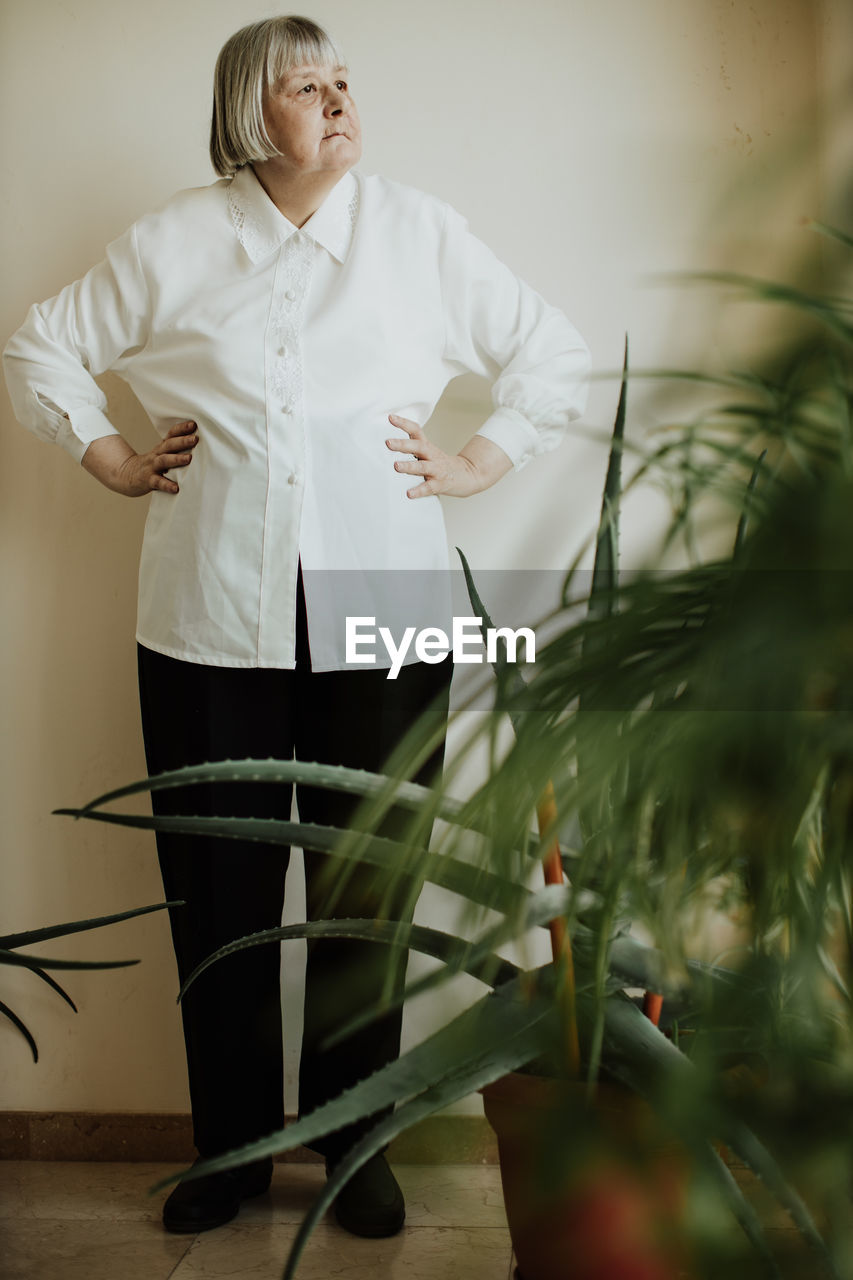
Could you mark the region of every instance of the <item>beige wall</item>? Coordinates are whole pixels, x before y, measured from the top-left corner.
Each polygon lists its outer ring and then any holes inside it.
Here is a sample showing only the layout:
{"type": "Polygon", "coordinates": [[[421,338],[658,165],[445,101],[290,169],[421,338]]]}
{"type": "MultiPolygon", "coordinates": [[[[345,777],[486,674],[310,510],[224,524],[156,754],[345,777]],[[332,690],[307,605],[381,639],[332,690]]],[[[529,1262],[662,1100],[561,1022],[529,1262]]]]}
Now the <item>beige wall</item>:
{"type": "MultiPolygon", "coordinates": [[[[635,367],[675,364],[702,354],[723,364],[733,356],[729,329],[707,297],[644,284],[647,273],[730,263],[769,270],[785,258],[799,215],[819,211],[812,170],[790,183],[791,157],[815,155],[814,113],[809,105],[829,14],[804,0],[526,0],[434,0],[427,6],[388,0],[306,0],[302,10],[330,26],[348,55],[368,141],[362,166],[440,194],[466,213],[473,227],[515,270],[565,309],[590,342],[598,371],[618,368],[624,330],[631,332],[635,367]]],[[[144,773],[135,702],[133,631],[136,561],[145,505],[106,493],[66,457],[15,427],[3,395],[2,498],[3,688],[2,793],[4,880],[0,926],[3,931],[122,909],[161,897],[151,838],[131,832],[74,823],[49,814],[144,773]]],[[[97,261],[107,240],[177,188],[211,181],[205,149],[210,75],[217,49],[235,28],[277,7],[234,0],[36,0],[10,0],[1,16],[4,282],[1,337],[15,329],[30,302],[50,295],[97,261]]],[[[25,1014],[44,1052],[37,1068],[14,1031],[0,1025],[0,1108],[186,1109],[183,1063],[166,920],[158,916],[46,948],[49,954],[143,959],[135,970],[69,976],[78,1017],[28,974],[1,971],[1,997],[25,1014]]],[[[595,520],[603,463],[601,445],[580,433],[560,452],[473,501],[446,503],[451,538],[480,566],[553,567],[565,566],[595,520]]],[[[488,412],[483,389],[464,379],[445,400],[434,427],[443,441],[464,440],[488,412]]],[[[147,439],[146,421],[118,382],[107,378],[114,422],[137,443],[147,439]]],[[[594,387],[587,428],[600,433],[611,421],[617,390],[611,379],[594,387]]],[[[629,559],[654,513],[653,501],[631,506],[624,541],[629,559]]],[[[638,435],[654,418],[649,392],[636,390],[632,418],[638,435]]],[[[413,1011],[406,1034],[418,1037],[435,1016],[427,1005],[413,1011]]],[[[432,897],[422,905],[427,919],[443,918],[447,906],[432,897]]],[[[296,1005],[297,975],[287,983],[288,1009],[296,1005]]]]}

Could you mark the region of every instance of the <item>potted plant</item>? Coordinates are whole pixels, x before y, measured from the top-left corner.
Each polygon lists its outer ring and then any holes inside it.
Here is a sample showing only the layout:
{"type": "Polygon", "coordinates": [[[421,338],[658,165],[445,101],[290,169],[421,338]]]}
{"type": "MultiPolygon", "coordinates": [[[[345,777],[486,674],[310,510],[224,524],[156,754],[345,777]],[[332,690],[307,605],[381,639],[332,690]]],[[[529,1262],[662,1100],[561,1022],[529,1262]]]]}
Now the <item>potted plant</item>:
{"type": "MultiPolygon", "coordinates": [[[[360,859],[452,889],[471,905],[470,917],[455,935],[392,921],[319,921],[237,940],[204,963],[238,948],[298,937],[354,936],[435,956],[443,968],[414,984],[410,995],[465,970],[490,988],[482,999],[376,1075],[281,1132],[193,1169],[196,1176],[288,1149],[396,1102],[397,1112],[378,1123],[337,1169],[304,1223],[284,1270],[291,1277],[310,1231],[354,1170],[411,1123],[532,1063],[568,1081],[527,1181],[553,1187],[594,1164],[603,1132],[584,1103],[610,1083],[643,1099],[689,1154],[694,1179],[725,1197],[769,1274],[779,1274],[758,1222],[713,1144],[720,1141],[754,1170],[793,1218],[815,1251],[814,1274],[844,1276],[845,1201],[838,1191],[851,1173],[850,993],[830,951],[840,935],[845,961],[853,949],[849,864],[853,682],[853,593],[848,588],[853,529],[853,462],[849,426],[852,327],[847,303],[773,286],[763,293],[796,306],[813,323],[760,374],[725,379],[739,397],[666,439],[644,459],[637,475],[662,474],[677,497],[670,537],[680,534],[709,490],[732,504],[734,553],[620,583],[615,570],[624,385],[604,501],[592,591],[576,592],[576,572],[566,578],[564,627],[541,650],[525,684],[499,668],[494,712],[461,749],[461,755],[489,736],[489,775],[465,803],[406,782],[407,767],[426,749],[416,736],[392,777],[289,761],[212,764],[143,781],[66,812],[103,821],[259,838],[360,859]],[[146,818],[117,814],[103,807],[126,793],[227,779],[296,782],[358,791],[366,797],[360,819],[351,831],[248,819],[146,818]],[[741,897],[751,936],[737,968],[690,960],[691,919],[712,885],[741,897]],[[504,945],[550,925],[554,951],[551,963],[519,967],[500,953],[504,945]],[[379,840],[370,833],[392,803],[413,813],[406,841],[379,840]],[[829,1228],[821,1235],[788,1170],[805,1179],[829,1228]],[[668,1035],[657,1026],[662,998],[670,1001],[668,1035]],[[438,818],[443,828],[437,844],[428,848],[425,834],[438,818]],[[542,863],[550,884],[531,888],[531,875],[542,863]],[[644,925],[655,945],[630,934],[631,923],[644,925]],[[516,731],[508,747],[499,735],[508,718],[516,731]]],[[[606,1271],[607,1256],[581,1264],[575,1232],[571,1274],[670,1277],[689,1265],[695,1274],[757,1273],[695,1215],[689,1235],[699,1240],[688,1264],[682,1245],[651,1235],[645,1259],[637,1244],[652,1212],[637,1201],[636,1179],[619,1204],[587,1198],[599,1214],[591,1233],[609,1248],[620,1208],[637,1270],[606,1271]]],[[[608,1154],[603,1181],[612,1191],[621,1178],[608,1154]]],[[[551,1274],[568,1275],[565,1258],[551,1274]]],[[[640,1108],[638,1134],[650,1113],[640,1108]]]]}

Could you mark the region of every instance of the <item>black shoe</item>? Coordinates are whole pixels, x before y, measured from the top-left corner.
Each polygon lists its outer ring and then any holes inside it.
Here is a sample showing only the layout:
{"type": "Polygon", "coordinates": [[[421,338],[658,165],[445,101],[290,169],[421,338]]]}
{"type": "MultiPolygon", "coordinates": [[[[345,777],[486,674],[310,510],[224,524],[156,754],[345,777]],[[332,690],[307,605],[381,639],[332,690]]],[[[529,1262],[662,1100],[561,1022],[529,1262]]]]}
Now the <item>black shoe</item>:
{"type": "MultiPolygon", "coordinates": [[[[405,1205],[403,1193],[382,1153],[374,1156],[355,1172],[336,1198],[334,1205],[335,1216],[339,1224],[352,1234],[372,1238],[393,1236],[401,1230],[405,1219],[405,1205]]],[[[327,1162],[327,1175],[332,1171],[327,1162]]]]}
{"type": "Polygon", "coordinates": [[[233,1219],[238,1213],[242,1200],[263,1194],[269,1187],[272,1175],[272,1159],[266,1159],[231,1170],[214,1173],[179,1183],[170,1194],[163,1207],[163,1222],[166,1230],[176,1233],[198,1233],[215,1228],[233,1219]]]}

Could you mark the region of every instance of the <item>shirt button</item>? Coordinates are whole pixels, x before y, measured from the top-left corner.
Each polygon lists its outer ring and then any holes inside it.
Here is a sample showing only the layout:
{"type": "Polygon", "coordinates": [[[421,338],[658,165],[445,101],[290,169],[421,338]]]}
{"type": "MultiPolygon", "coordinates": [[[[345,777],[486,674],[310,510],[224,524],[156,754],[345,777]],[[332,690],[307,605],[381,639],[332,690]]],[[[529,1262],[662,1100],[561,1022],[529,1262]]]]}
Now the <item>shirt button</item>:
{"type": "Polygon", "coordinates": [[[284,344],[278,348],[278,356],[284,358],[287,354],[287,348],[284,344]]]}
{"type": "Polygon", "coordinates": [[[285,299],[289,301],[293,301],[296,297],[296,292],[292,289],[288,289],[284,295],[285,299]]]}
{"type": "Polygon", "coordinates": [[[298,478],[295,472],[291,472],[287,479],[288,485],[293,486],[297,483],[298,478]]]}
{"type": "Polygon", "coordinates": [[[289,415],[293,412],[291,404],[285,404],[281,406],[281,411],[283,415],[289,415]]]}

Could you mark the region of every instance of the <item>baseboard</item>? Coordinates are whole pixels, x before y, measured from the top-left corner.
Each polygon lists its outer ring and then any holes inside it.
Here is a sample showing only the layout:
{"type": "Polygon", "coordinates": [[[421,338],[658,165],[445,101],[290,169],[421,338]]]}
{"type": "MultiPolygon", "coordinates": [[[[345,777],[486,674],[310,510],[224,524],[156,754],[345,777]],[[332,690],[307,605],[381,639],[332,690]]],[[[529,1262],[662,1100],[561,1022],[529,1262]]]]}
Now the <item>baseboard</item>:
{"type": "MultiPolygon", "coordinates": [[[[0,1111],[0,1159],[58,1161],[153,1161],[190,1163],[194,1157],[191,1122],[188,1114],[0,1111]]],[[[394,1141],[389,1153],[396,1162],[416,1164],[497,1163],[496,1139],[482,1116],[452,1115],[426,1118],[394,1141]]],[[[314,1162],[320,1157],[302,1147],[277,1158],[286,1162],[314,1162]]]]}

